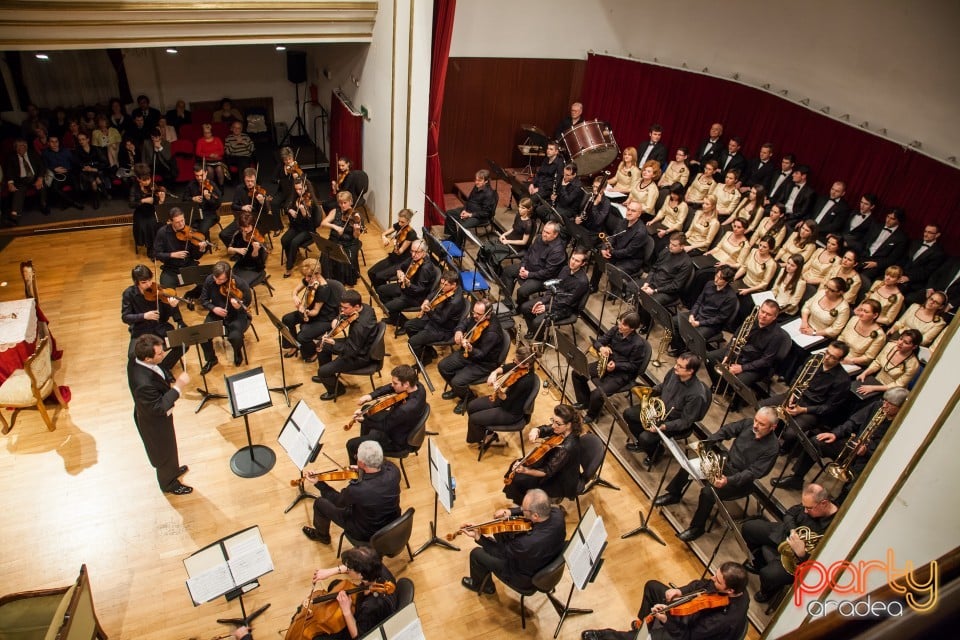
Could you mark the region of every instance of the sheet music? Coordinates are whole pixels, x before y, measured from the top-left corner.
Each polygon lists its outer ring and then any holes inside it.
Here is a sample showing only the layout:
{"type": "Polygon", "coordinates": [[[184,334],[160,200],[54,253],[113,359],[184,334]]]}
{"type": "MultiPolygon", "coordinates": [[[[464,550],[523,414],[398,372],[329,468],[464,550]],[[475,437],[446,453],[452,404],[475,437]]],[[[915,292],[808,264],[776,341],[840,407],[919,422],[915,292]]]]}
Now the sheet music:
{"type": "Polygon", "coordinates": [[[233,387],[237,401],[237,411],[242,412],[248,409],[266,404],[270,404],[270,397],[267,383],[264,373],[258,374],[234,381],[233,387]]]}
{"type": "Polygon", "coordinates": [[[191,597],[195,604],[201,604],[214,599],[234,588],[235,584],[230,570],[227,564],[219,564],[196,575],[189,577],[186,582],[191,597]]]}
{"type": "Polygon", "coordinates": [[[602,518],[598,517],[594,522],[588,533],[586,539],[586,543],[592,555],[592,560],[595,560],[607,539],[607,533],[602,518]]]}
{"type": "Polygon", "coordinates": [[[453,506],[451,501],[452,493],[451,488],[447,483],[451,478],[449,464],[438,447],[431,439],[429,448],[430,452],[430,461],[431,483],[438,497],[440,503],[449,514],[453,506]]]}
{"type": "Polygon", "coordinates": [[[300,430],[293,425],[289,425],[282,430],[278,438],[278,442],[288,455],[297,468],[301,470],[308,464],[311,451],[309,443],[300,430]]]}
{"type": "Polygon", "coordinates": [[[267,573],[273,571],[274,567],[266,545],[261,545],[252,548],[248,551],[232,558],[228,562],[230,570],[237,585],[242,585],[267,573]]]}
{"type": "Polygon", "coordinates": [[[691,458],[687,459],[688,467],[688,472],[697,479],[703,481],[704,479],[700,466],[699,458],[691,458]]]}
{"type": "MultiPolygon", "coordinates": [[[[424,640],[425,638],[420,620],[414,603],[411,603],[395,613],[382,624],[383,635],[390,640],[424,640]]],[[[371,633],[368,637],[372,637],[374,632],[371,633]]]]}
{"type": "Polygon", "coordinates": [[[806,348],[810,345],[824,340],[823,336],[807,335],[800,332],[801,319],[797,318],[781,326],[798,346],[802,348],[806,348]]]}
{"type": "Polygon", "coordinates": [[[770,289],[766,291],[754,292],[751,296],[752,300],[757,307],[761,306],[765,301],[770,300],[776,300],[770,289]]]}
{"type": "Polygon", "coordinates": [[[590,555],[587,545],[575,537],[565,552],[564,557],[574,583],[581,591],[586,585],[592,567],[590,555]]]}
{"type": "Polygon", "coordinates": [[[294,410],[292,418],[299,429],[311,443],[319,441],[325,429],[325,425],[313,411],[305,401],[300,400],[294,410]]]}

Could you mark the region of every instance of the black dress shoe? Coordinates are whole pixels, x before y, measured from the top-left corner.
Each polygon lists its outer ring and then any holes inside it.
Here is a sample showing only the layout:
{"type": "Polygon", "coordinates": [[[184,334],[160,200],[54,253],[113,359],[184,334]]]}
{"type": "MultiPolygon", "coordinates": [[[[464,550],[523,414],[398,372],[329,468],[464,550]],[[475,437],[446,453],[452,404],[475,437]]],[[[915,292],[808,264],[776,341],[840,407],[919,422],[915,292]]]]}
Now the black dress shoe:
{"type": "Polygon", "coordinates": [[[581,402],[577,402],[572,405],[572,407],[577,410],[581,411],[586,409],[586,404],[581,402]]]}
{"type": "Polygon", "coordinates": [[[442,393],[442,399],[446,400],[450,400],[456,397],[457,397],[456,394],[453,390],[449,390],[442,393]]]}
{"type": "Polygon", "coordinates": [[[292,348],[284,353],[283,356],[285,358],[292,358],[298,355],[299,351],[298,349],[294,348],[292,348]]]}
{"type": "Polygon", "coordinates": [[[653,456],[649,455],[645,457],[642,463],[648,469],[655,465],[662,457],[662,453],[653,456]]]}
{"type": "Polygon", "coordinates": [[[680,497],[670,493],[664,493],[656,498],[653,502],[653,506],[666,506],[678,503],[680,502],[680,497]]]}
{"type": "MultiPolygon", "coordinates": [[[[463,587],[476,593],[480,593],[479,585],[475,584],[471,577],[462,577],[461,583],[463,587]]],[[[492,581],[488,580],[483,588],[482,593],[492,595],[496,593],[496,589],[492,581]]]]}
{"type": "Polygon", "coordinates": [[[626,444],[626,449],[631,452],[638,453],[643,452],[644,450],[639,443],[635,441],[631,441],[626,444]]]}
{"type": "Polygon", "coordinates": [[[677,536],[681,541],[688,542],[695,540],[700,537],[704,534],[704,530],[701,528],[695,528],[691,527],[677,534],[677,536]]]}
{"type": "Polygon", "coordinates": [[[315,375],[311,377],[311,380],[316,383],[322,383],[323,381],[324,380],[320,377],[316,375],[315,375]]]}
{"type": "Polygon", "coordinates": [[[771,600],[774,594],[770,594],[766,593],[761,590],[754,593],[753,599],[759,603],[765,603],[771,600]]]}
{"type": "Polygon", "coordinates": [[[215,357],[214,359],[208,360],[203,366],[200,371],[202,375],[207,375],[218,363],[218,361],[215,357]]]}
{"type": "Polygon", "coordinates": [[[176,495],[185,495],[191,493],[193,490],[193,488],[178,482],[165,490],[165,493],[168,493],[176,495]]]}
{"type": "Polygon", "coordinates": [[[237,351],[234,355],[234,366],[239,366],[244,363],[243,362],[243,355],[242,351],[237,351]]]}
{"type": "Polygon", "coordinates": [[[749,560],[745,562],[744,561],[743,566],[746,571],[752,574],[758,575],[759,571],[756,567],[753,562],[749,560]]]}
{"type": "Polygon", "coordinates": [[[799,490],[803,488],[803,479],[793,475],[789,475],[776,479],[772,480],[771,484],[776,487],[781,488],[795,490],[799,490]]]}
{"type": "Polygon", "coordinates": [[[406,331],[405,326],[401,325],[399,326],[398,326],[395,332],[396,337],[397,336],[406,335],[406,331]]]}
{"type": "Polygon", "coordinates": [[[346,388],[341,387],[334,392],[327,391],[319,397],[323,401],[331,401],[340,396],[346,394],[346,388]]]}
{"type": "Polygon", "coordinates": [[[311,540],[325,544],[331,544],[331,538],[329,534],[322,534],[312,527],[305,526],[301,529],[304,535],[311,540]]]}
{"type": "Polygon", "coordinates": [[[177,475],[178,478],[182,476],[188,472],[189,471],[189,467],[187,465],[183,465],[179,467],[177,475]]]}
{"type": "Polygon", "coordinates": [[[468,401],[467,399],[462,399],[456,406],[454,409],[454,413],[458,415],[462,415],[466,412],[466,408],[468,401]]]}

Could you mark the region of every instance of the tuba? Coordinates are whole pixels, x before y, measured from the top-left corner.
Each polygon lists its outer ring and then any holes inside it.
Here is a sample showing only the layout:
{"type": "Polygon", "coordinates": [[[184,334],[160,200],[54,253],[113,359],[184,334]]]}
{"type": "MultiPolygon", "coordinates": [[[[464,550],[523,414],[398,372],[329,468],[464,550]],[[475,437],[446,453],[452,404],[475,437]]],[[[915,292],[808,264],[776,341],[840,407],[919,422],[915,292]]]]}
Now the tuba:
{"type": "MultiPolygon", "coordinates": [[[[780,555],[780,560],[783,567],[790,575],[794,575],[797,565],[797,557],[788,541],[784,540],[778,545],[777,550],[780,555]]],[[[803,540],[807,554],[811,553],[815,548],[817,543],[823,536],[814,532],[809,527],[801,526],[796,529],[797,535],[803,540]]]]}
{"type": "Polygon", "coordinates": [[[856,477],[850,470],[851,465],[857,457],[857,452],[861,445],[869,441],[877,427],[888,418],[881,405],[859,435],[851,434],[842,451],[835,461],[826,466],[826,471],[832,477],[847,483],[856,477]]]}
{"type": "Polygon", "coordinates": [[[643,427],[646,431],[653,432],[657,430],[657,426],[664,418],[667,412],[664,404],[661,398],[652,396],[652,387],[638,386],[632,389],[634,394],[640,401],[640,420],[643,427]]]}
{"type": "Polygon", "coordinates": [[[797,375],[782,404],[776,407],[776,409],[779,420],[786,422],[787,413],[786,409],[796,404],[809,386],[816,374],[820,369],[824,359],[824,353],[819,353],[808,358],[800,372],[797,375]]]}
{"type": "Polygon", "coordinates": [[[725,462],[725,458],[720,454],[716,452],[707,450],[705,441],[695,441],[689,445],[697,454],[699,458],[700,470],[704,480],[712,484],[723,477],[723,469],[725,462]]]}

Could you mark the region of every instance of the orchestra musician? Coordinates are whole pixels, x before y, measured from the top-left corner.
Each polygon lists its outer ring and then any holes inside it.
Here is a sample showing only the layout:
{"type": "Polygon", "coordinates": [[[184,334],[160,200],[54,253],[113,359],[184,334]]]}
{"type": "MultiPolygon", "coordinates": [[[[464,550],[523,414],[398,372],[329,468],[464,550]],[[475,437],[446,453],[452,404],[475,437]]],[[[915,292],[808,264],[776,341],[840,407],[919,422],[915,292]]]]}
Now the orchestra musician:
{"type": "Polygon", "coordinates": [[[696,377],[702,360],[696,355],[687,351],[677,358],[674,368],[668,372],[661,383],[652,388],[651,396],[660,398],[664,405],[665,413],[658,423],[651,425],[644,425],[640,405],[635,405],[624,410],[623,415],[635,440],[626,444],[627,450],[637,453],[643,452],[647,454],[643,462],[645,466],[650,467],[658,461],[663,451],[659,437],[655,432],[646,430],[647,427],[658,429],[674,440],[689,436],[694,427],[694,423],[704,417],[709,407],[711,395],[708,387],[696,377]]]}
{"type": "Polygon", "coordinates": [[[527,248],[531,240],[534,223],[532,216],[533,210],[533,200],[528,197],[523,197],[518,202],[517,211],[510,229],[499,234],[497,240],[485,242],[479,251],[477,260],[485,263],[498,274],[502,272],[501,262],[527,248]]]}
{"type": "Polygon", "coordinates": [[[237,231],[227,246],[227,254],[234,259],[234,276],[245,281],[249,286],[262,279],[265,273],[266,261],[269,251],[263,243],[264,239],[255,228],[254,214],[249,212],[241,212],[237,219],[237,231]]]}
{"type": "Polygon", "coordinates": [[[288,202],[294,191],[294,181],[306,179],[304,173],[299,167],[296,161],[295,155],[290,147],[283,147],[279,150],[280,162],[279,172],[276,181],[278,184],[278,190],[276,194],[276,199],[280,202],[288,202]]]}
{"type": "Polygon", "coordinates": [[[752,559],[745,564],[744,569],[760,576],[760,590],[754,593],[754,600],[761,603],[768,602],[781,588],[794,582],[794,575],[783,566],[778,548],[784,541],[788,543],[797,563],[802,562],[808,555],[807,544],[797,533],[798,527],[804,527],[814,534],[822,535],[830,525],[839,508],[831,501],[829,493],[821,485],[810,483],[803,490],[800,503],[788,508],[780,522],[772,522],[762,519],[747,520],[741,527],[741,532],[752,554],[752,559]]]}
{"type": "MultiPolygon", "coordinates": [[[[183,268],[197,266],[200,258],[207,249],[209,243],[205,240],[195,240],[190,238],[191,229],[187,227],[183,211],[177,207],[172,207],[169,212],[167,224],[160,228],[155,237],[153,250],[154,258],[162,264],[159,280],[162,287],[175,288],[181,285],[180,273],[183,268]],[[181,237],[187,238],[181,241],[181,237]]],[[[185,294],[184,298],[196,300],[200,298],[202,284],[198,283],[193,289],[185,294]]]]}
{"type": "Polygon", "coordinates": [[[308,258],[301,263],[300,271],[303,277],[292,295],[296,310],[283,315],[282,322],[297,339],[297,345],[291,345],[284,338],[285,357],[293,357],[299,352],[304,362],[311,363],[317,360],[316,340],[331,329],[332,323],[339,313],[339,305],[344,293],[344,286],[337,281],[325,279],[320,272],[318,259],[308,258]]]}
{"type": "MultiPolygon", "coordinates": [[[[731,314],[737,303],[737,293],[730,284],[736,271],[728,265],[721,265],[715,271],[712,282],[707,282],[690,308],[687,319],[689,324],[707,341],[721,333],[726,322],[731,318],[731,314]]],[[[674,316],[672,323],[673,327],[669,355],[676,357],[684,347],[685,343],[679,328],[681,311],[674,316]]]]}
{"type": "Polygon", "coordinates": [[[288,228],[281,238],[281,244],[285,257],[285,267],[284,278],[290,277],[298,256],[299,249],[308,246],[313,243],[312,233],[319,225],[322,215],[311,182],[304,180],[294,181],[294,191],[290,198],[283,204],[283,209],[287,214],[289,222],[288,228]]]}
{"type": "Polygon", "coordinates": [[[359,215],[353,208],[354,200],[349,191],[340,191],[337,195],[337,207],[328,211],[320,226],[330,229],[329,239],[341,247],[351,263],[345,264],[335,261],[325,254],[322,258],[322,267],[324,274],[334,278],[348,286],[356,285],[359,272],[359,266],[358,257],[361,246],[359,235],[363,230],[359,215]]]}
{"type": "MultiPolygon", "coordinates": [[[[667,248],[661,251],[645,278],[640,283],[641,290],[659,304],[666,306],[676,302],[694,267],[692,259],[684,249],[686,242],[686,235],[682,232],[674,232],[670,236],[667,248]]],[[[642,327],[647,327],[651,320],[649,312],[641,306],[637,310],[640,317],[642,327]]]]}
{"type": "Polygon", "coordinates": [[[625,312],[618,319],[616,325],[594,340],[592,346],[596,349],[598,354],[607,358],[606,366],[603,372],[598,371],[598,362],[592,363],[589,368],[590,380],[595,388],[591,391],[588,385],[588,378],[576,372],[573,373],[573,385],[577,402],[574,407],[581,410],[586,409],[585,423],[595,422],[601,411],[605,396],[615,393],[623,389],[641,373],[639,364],[649,360],[651,349],[649,343],[636,331],[640,324],[639,315],[635,312],[625,312]]]}
{"type": "Polygon", "coordinates": [[[595,249],[599,242],[598,234],[607,231],[610,206],[610,201],[604,193],[603,187],[605,179],[603,175],[599,174],[593,180],[591,191],[583,194],[579,207],[573,218],[576,240],[579,245],[590,250],[595,249]]]}
{"type": "MultiPolygon", "coordinates": [[[[727,455],[720,475],[716,478],[707,478],[720,500],[734,500],[749,495],[753,489],[754,482],[770,473],[779,453],[779,445],[774,431],[777,425],[777,411],[771,407],[760,407],[753,418],[747,418],[726,425],[700,443],[705,447],[724,440],[735,439],[727,455]]],[[[705,526],[715,503],[712,490],[705,486],[700,489],[698,504],[688,528],[676,535],[683,541],[690,542],[703,535],[705,526]]],[[[654,506],[664,506],[679,503],[690,474],[681,468],[667,486],[665,492],[653,501],[654,506]]]]}
{"type": "Polygon", "coordinates": [[[563,133],[580,123],[584,122],[583,111],[583,105],[579,102],[571,103],[569,115],[564,117],[558,124],[554,133],[554,139],[559,140],[563,133]]]}
{"type": "Polygon", "coordinates": [[[567,265],[562,268],[557,278],[559,283],[538,299],[529,299],[520,306],[520,311],[526,321],[527,331],[524,337],[529,340],[539,331],[542,324],[547,321],[565,319],[578,314],[581,305],[589,294],[589,284],[584,268],[587,258],[587,252],[582,249],[576,249],[571,253],[567,265]]]}
{"type": "Polygon", "coordinates": [[[406,446],[408,437],[424,414],[427,405],[425,389],[418,384],[418,372],[415,367],[408,365],[398,365],[391,370],[391,383],[380,387],[368,394],[361,396],[356,403],[359,408],[370,403],[370,407],[365,411],[361,408],[354,412],[352,420],[361,423],[360,435],[347,441],[346,448],[351,464],[356,464],[358,446],[363,442],[374,439],[385,449],[389,451],[403,450],[406,446]],[[377,401],[386,405],[380,409],[377,401]],[[401,398],[393,404],[389,403],[398,397],[401,398]]]}
{"type": "Polygon", "coordinates": [[[459,287],[459,277],[457,272],[451,269],[447,269],[442,272],[438,288],[429,299],[421,303],[420,316],[407,321],[404,327],[409,339],[409,345],[424,366],[435,360],[437,353],[431,345],[452,340],[458,324],[463,316],[466,302],[459,287]]]}
{"type": "Polygon", "coordinates": [[[318,341],[318,372],[311,380],[324,385],[326,391],[320,396],[321,400],[328,401],[346,393],[345,387],[338,383],[337,374],[353,371],[370,364],[369,354],[377,324],[376,315],[371,306],[363,304],[360,294],[354,290],[345,290],[339,305],[340,315],[332,324],[331,330],[318,341]]]}
{"type": "MultiPolygon", "coordinates": [[[[634,640],[637,636],[637,629],[652,616],[648,627],[650,636],[653,640],[695,640],[708,638],[712,640],[739,640],[745,634],[749,601],[744,595],[748,582],[747,572],[742,564],[725,561],[711,578],[696,580],[678,588],[651,579],[644,584],[642,603],[631,631],[618,631],[611,629],[585,630],[581,635],[582,640],[634,640]],[[707,603],[715,605],[705,608],[693,607],[696,612],[675,616],[668,608],[671,602],[699,591],[706,591],[699,597],[722,596],[726,598],[711,598],[707,603]]],[[[680,606],[673,611],[681,611],[680,606]]]]}
{"type": "MultiPolygon", "coordinates": [[[[204,322],[222,321],[225,334],[233,349],[235,366],[242,364],[243,335],[251,323],[248,308],[252,300],[251,290],[245,281],[240,278],[233,277],[230,264],[224,261],[219,261],[214,265],[212,273],[208,275],[203,285],[200,302],[208,312],[204,322]]],[[[203,375],[209,372],[218,362],[211,339],[201,345],[204,355],[205,363],[201,369],[203,375]]]]}
{"type": "MultiPolygon", "coordinates": [[[[644,245],[652,240],[648,234],[645,225],[640,220],[642,210],[640,202],[632,201],[626,205],[626,226],[621,228],[616,234],[612,234],[600,248],[600,253],[603,258],[629,275],[636,275],[642,268],[644,263],[643,254],[644,245]]],[[[591,280],[591,288],[596,291],[601,275],[601,270],[595,267],[591,280]]]]}
{"type": "MultiPolygon", "coordinates": [[[[335,180],[331,180],[331,194],[335,195],[342,191],[347,191],[352,195],[354,202],[357,202],[361,194],[366,188],[368,180],[365,179],[365,175],[361,170],[352,170],[352,160],[345,156],[340,156],[337,161],[337,172],[335,180]]],[[[333,199],[329,199],[323,203],[323,210],[328,211],[336,206],[336,201],[333,199]]]]}
{"type": "Polygon", "coordinates": [[[474,396],[469,386],[485,381],[489,374],[501,364],[499,357],[504,344],[500,324],[488,301],[481,300],[474,303],[471,314],[460,320],[454,335],[454,343],[462,348],[449,354],[438,363],[438,371],[450,388],[441,395],[446,401],[457,397],[461,400],[453,411],[459,415],[464,412],[468,403],[474,396]]]}
{"type": "MultiPolygon", "coordinates": [[[[251,213],[254,219],[261,218],[265,215],[271,215],[270,210],[269,198],[257,184],[257,171],[253,168],[248,168],[243,170],[243,186],[235,188],[234,197],[231,203],[231,208],[235,219],[220,232],[219,236],[223,245],[228,246],[236,233],[239,216],[243,213],[251,213]]],[[[219,207],[219,200],[216,206],[219,207]]]]}
{"type": "Polygon", "coordinates": [[[466,443],[477,444],[483,442],[487,446],[499,441],[498,433],[487,430],[488,426],[513,424],[523,418],[526,401],[535,387],[540,383],[535,372],[531,347],[520,343],[515,350],[514,361],[497,368],[488,377],[487,381],[493,393],[489,397],[483,396],[475,398],[469,402],[466,409],[468,416],[466,443]],[[499,379],[501,385],[495,386],[499,379]]]}
{"type": "Polygon", "coordinates": [[[136,163],[133,168],[135,178],[130,187],[128,204],[133,210],[133,232],[135,247],[144,246],[150,259],[154,259],[154,243],[157,232],[161,225],[160,220],[160,207],[166,203],[166,191],[156,187],[150,167],[142,163],[136,163]]]}
{"type": "Polygon", "coordinates": [[[707,353],[707,372],[715,386],[721,377],[716,371],[716,366],[721,362],[729,366],[729,371],[747,386],[751,385],[761,378],[768,377],[777,363],[779,354],[785,353],[791,343],[789,336],[776,322],[780,306],[773,300],[767,300],[760,305],[754,326],[750,328],[746,341],[741,347],[737,361],[733,363],[729,362],[730,353],[735,345],[736,337],[723,347],[707,353]]]}
{"type": "Polygon", "coordinates": [[[400,471],[392,462],[384,460],[382,446],[373,440],[361,443],[357,450],[356,470],[360,472],[358,479],[350,480],[342,490],[337,491],[323,481],[316,481],[317,474],[309,471],[304,473],[305,480],[314,481],[320,495],[313,504],[313,527],[304,526],[302,530],[307,538],[325,544],[330,544],[330,527],[331,521],[341,527],[351,539],[360,542],[368,542],[374,533],[400,516],[400,471]]]}
{"type": "Polygon", "coordinates": [[[474,186],[463,206],[445,212],[446,218],[444,230],[446,236],[453,239],[457,246],[463,246],[463,235],[456,223],[465,228],[469,229],[488,224],[495,212],[498,200],[498,195],[490,185],[489,171],[482,169],[476,172],[474,186]]]}
{"type": "Polygon", "coordinates": [[[384,247],[393,246],[386,258],[373,265],[367,272],[369,282],[374,289],[395,278],[398,270],[406,270],[412,260],[410,249],[413,243],[418,238],[416,230],[410,225],[414,214],[412,210],[404,208],[397,214],[398,220],[380,235],[384,247]]]}
{"type": "Polygon", "coordinates": [[[375,291],[389,313],[386,323],[398,326],[397,335],[403,334],[405,319],[401,312],[405,309],[418,306],[427,300],[437,278],[439,269],[428,256],[427,245],[424,240],[416,240],[410,250],[412,260],[404,270],[397,269],[394,275],[397,281],[379,285],[375,291]]]}
{"type": "MultiPolygon", "coordinates": [[[[550,220],[563,223],[552,214],[554,210],[565,218],[572,218],[579,210],[583,194],[580,180],[577,174],[577,165],[571,162],[564,165],[550,179],[547,193],[535,212],[539,219],[545,221],[550,220]]],[[[528,189],[533,189],[538,176],[535,177],[528,189]]],[[[535,195],[531,194],[536,199],[539,194],[535,195]]],[[[550,148],[548,144],[548,154],[550,148]]]]}
{"type": "MultiPolygon", "coordinates": [[[[197,207],[197,215],[191,215],[191,224],[209,240],[210,229],[219,222],[219,211],[222,195],[222,191],[216,184],[209,181],[202,165],[196,164],[194,168],[194,180],[189,182],[184,188],[183,200],[191,202],[197,207]]],[[[227,245],[236,227],[231,229],[230,225],[220,233],[221,244],[227,245]]]]}
{"type": "MultiPolygon", "coordinates": [[[[555,186],[562,179],[564,163],[559,154],[559,146],[556,141],[552,140],[547,143],[545,150],[545,156],[528,186],[528,192],[536,202],[538,195],[541,202],[545,204],[551,201],[555,186]]],[[[537,208],[537,214],[541,216],[541,209],[537,208]]],[[[545,222],[549,219],[545,217],[540,218],[545,222]]]]}
{"type": "Polygon", "coordinates": [[[463,532],[474,539],[479,546],[471,551],[469,565],[470,575],[462,578],[461,583],[464,588],[477,593],[496,594],[496,588],[491,578],[491,574],[513,587],[525,591],[533,588],[532,577],[561,553],[565,543],[565,524],[563,512],[557,507],[552,507],[548,496],[542,489],[530,489],[523,498],[521,506],[509,509],[503,508],[494,512],[493,517],[497,519],[524,517],[532,524],[530,530],[517,533],[497,533],[489,537],[480,534],[471,522],[463,525],[463,532]]]}
{"type": "MultiPolygon", "coordinates": [[[[850,471],[854,477],[859,477],[871,456],[881,441],[909,395],[909,391],[902,387],[894,387],[883,394],[882,398],[870,403],[853,413],[846,421],[831,429],[822,424],[814,431],[812,439],[819,449],[821,457],[835,459],[842,453],[851,435],[859,438],[878,410],[882,408],[884,416],[878,426],[871,432],[869,441],[859,443],[850,471]]],[[[794,490],[802,488],[805,475],[816,463],[803,448],[794,464],[790,474],[771,481],[774,486],[794,490]]],[[[838,504],[843,500],[837,499],[838,504]]]]}
{"type": "Polygon", "coordinates": [[[502,270],[503,302],[509,306],[513,306],[512,296],[518,280],[520,284],[516,292],[516,305],[522,305],[536,292],[542,290],[545,281],[556,277],[566,260],[565,246],[559,236],[560,224],[555,222],[548,222],[543,225],[540,236],[534,240],[520,261],[507,266],[502,270]]]}
{"type": "MultiPolygon", "coordinates": [[[[179,327],[186,326],[178,306],[180,300],[162,295],[154,279],[154,274],[146,265],[138,264],[130,271],[133,283],[122,292],[121,317],[123,322],[128,325],[131,337],[128,353],[128,357],[134,357],[134,346],[136,339],[142,335],[153,334],[164,340],[167,333],[174,329],[171,320],[179,327]],[[153,301],[148,300],[145,296],[147,292],[152,292],[153,301]]],[[[178,349],[171,349],[159,364],[168,372],[179,359],[182,352],[178,349]]]]}
{"type": "Polygon", "coordinates": [[[504,495],[519,504],[528,490],[536,488],[543,490],[552,499],[564,498],[573,499],[577,496],[580,467],[580,436],[582,432],[582,422],[579,412],[569,405],[559,404],[554,407],[550,424],[531,428],[526,436],[531,444],[540,443],[524,457],[513,462],[505,475],[504,495]]]}

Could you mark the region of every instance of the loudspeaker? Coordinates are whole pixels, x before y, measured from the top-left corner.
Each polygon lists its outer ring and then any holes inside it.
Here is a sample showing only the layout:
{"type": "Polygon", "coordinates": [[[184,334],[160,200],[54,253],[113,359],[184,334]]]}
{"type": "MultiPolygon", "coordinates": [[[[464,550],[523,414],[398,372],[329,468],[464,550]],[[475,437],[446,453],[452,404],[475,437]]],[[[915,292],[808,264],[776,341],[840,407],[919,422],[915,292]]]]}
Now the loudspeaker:
{"type": "Polygon", "coordinates": [[[303,83],[307,81],[306,52],[288,50],[286,53],[287,73],[288,81],[294,83],[303,83]]]}

